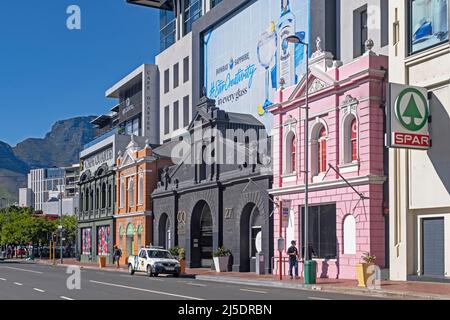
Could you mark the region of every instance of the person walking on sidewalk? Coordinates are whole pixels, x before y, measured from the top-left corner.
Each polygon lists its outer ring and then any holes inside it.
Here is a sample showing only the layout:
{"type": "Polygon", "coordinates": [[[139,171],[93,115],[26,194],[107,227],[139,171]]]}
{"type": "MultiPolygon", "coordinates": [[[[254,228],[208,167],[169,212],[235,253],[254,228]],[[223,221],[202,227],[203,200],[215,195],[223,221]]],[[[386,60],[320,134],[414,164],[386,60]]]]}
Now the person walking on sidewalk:
{"type": "Polygon", "coordinates": [[[116,264],[117,268],[120,268],[120,259],[122,255],[121,249],[116,245],[114,247],[113,258],[116,264]]]}
{"type": "Polygon", "coordinates": [[[288,248],[287,253],[289,256],[289,271],[290,279],[293,279],[293,267],[295,270],[295,278],[298,279],[298,264],[299,254],[298,250],[296,246],[296,241],[292,240],[294,241],[291,241],[291,246],[288,248]]]}

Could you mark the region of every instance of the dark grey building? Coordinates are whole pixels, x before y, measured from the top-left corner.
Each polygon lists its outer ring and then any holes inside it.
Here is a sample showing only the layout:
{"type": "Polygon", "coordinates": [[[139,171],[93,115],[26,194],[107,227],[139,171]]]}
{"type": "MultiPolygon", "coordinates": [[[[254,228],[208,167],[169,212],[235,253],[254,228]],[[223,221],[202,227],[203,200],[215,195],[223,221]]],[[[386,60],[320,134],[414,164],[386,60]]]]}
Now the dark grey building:
{"type": "Polygon", "coordinates": [[[270,143],[264,139],[265,131],[264,126],[251,115],[226,112],[215,107],[215,101],[202,97],[197,112],[188,128],[189,134],[183,138],[183,142],[165,144],[154,152],[175,154],[183,160],[161,172],[158,187],[153,194],[154,222],[154,244],[168,248],[178,246],[185,248],[187,264],[190,268],[211,267],[213,252],[223,245],[232,251],[230,266],[233,271],[249,272],[255,270],[255,259],[257,251],[265,254],[265,272],[270,273],[273,248],[273,209],[272,200],[266,191],[272,187],[272,175],[270,157],[270,143]],[[183,153],[173,152],[174,148],[184,143],[183,153]],[[252,154],[255,145],[261,148],[252,154]],[[262,151],[262,145],[267,145],[267,149],[262,151]],[[207,161],[209,155],[213,161],[207,161]]]}

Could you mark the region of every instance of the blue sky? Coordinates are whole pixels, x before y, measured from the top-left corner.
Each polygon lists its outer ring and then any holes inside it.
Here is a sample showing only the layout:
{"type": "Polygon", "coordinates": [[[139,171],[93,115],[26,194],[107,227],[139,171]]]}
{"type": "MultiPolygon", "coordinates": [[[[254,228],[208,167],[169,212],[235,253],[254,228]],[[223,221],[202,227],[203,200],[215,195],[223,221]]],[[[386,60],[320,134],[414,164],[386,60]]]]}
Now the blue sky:
{"type": "Polygon", "coordinates": [[[48,132],[55,121],[82,115],[95,115],[107,112],[115,101],[104,97],[105,91],[117,81],[143,63],[154,63],[154,57],[159,51],[159,14],[157,10],[129,4],[124,0],[17,0],[0,2],[0,140],[15,146],[19,142],[28,137],[42,137],[48,132]],[[68,5],[77,4],[81,9],[81,30],[67,30],[66,21],[69,16],[66,12],[68,5]]]}

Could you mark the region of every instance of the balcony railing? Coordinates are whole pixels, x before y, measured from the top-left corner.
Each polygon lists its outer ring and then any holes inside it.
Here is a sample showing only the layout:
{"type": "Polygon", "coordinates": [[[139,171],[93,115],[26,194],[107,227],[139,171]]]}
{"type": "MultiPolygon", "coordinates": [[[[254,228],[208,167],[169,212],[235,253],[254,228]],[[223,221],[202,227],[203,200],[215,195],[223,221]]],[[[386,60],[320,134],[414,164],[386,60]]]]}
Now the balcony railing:
{"type": "Polygon", "coordinates": [[[84,149],[86,149],[93,146],[98,143],[116,134],[119,134],[119,128],[113,128],[113,129],[95,138],[95,139],[88,143],[84,145],[84,149]]]}

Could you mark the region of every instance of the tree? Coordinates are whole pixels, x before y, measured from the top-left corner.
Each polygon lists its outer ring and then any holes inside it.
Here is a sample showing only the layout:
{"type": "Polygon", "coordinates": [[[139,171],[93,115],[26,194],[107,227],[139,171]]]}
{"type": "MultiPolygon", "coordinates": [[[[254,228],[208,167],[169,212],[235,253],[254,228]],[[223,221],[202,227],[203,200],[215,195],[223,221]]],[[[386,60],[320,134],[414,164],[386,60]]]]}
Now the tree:
{"type": "Polygon", "coordinates": [[[422,117],[423,117],[418,108],[415,100],[413,95],[411,95],[410,99],[406,108],[403,114],[403,117],[410,118],[411,120],[410,124],[415,125],[415,119],[422,119],[422,117]]]}

